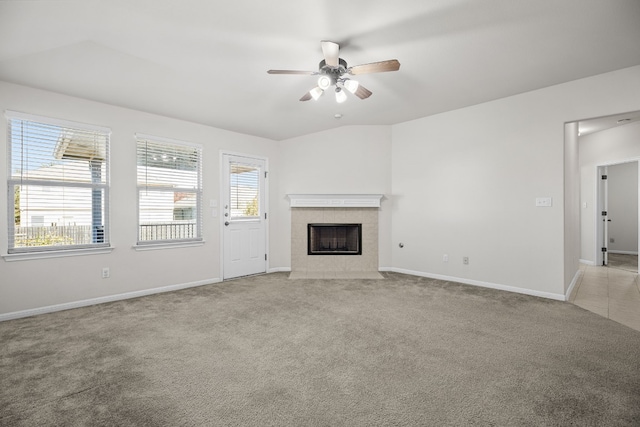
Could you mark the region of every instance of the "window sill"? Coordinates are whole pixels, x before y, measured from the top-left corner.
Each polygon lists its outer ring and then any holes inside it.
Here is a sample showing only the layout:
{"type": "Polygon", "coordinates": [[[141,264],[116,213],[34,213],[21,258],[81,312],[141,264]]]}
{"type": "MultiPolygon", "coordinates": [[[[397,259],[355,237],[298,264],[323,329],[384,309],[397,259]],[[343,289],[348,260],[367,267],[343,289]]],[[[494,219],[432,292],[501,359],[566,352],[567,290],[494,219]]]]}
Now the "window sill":
{"type": "Polygon", "coordinates": [[[83,256],[101,254],[107,254],[112,252],[114,248],[112,247],[101,247],[99,248],[71,249],[67,250],[56,250],[36,252],[30,252],[6,254],[1,256],[8,262],[53,258],[83,256]]]}
{"type": "Polygon", "coordinates": [[[137,244],[132,246],[133,249],[137,251],[147,251],[169,249],[180,248],[195,247],[204,245],[204,241],[200,240],[201,241],[185,242],[177,242],[173,243],[169,242],[156,243],[142,244],[137,244]]]}

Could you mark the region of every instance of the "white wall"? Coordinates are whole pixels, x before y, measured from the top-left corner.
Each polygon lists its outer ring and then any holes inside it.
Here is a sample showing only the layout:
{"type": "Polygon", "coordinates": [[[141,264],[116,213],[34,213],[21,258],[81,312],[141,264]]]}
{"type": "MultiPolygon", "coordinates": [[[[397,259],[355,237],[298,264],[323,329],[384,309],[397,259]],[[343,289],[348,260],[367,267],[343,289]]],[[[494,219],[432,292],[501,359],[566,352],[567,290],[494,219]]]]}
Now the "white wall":
{"type": "Polygon", "coordinates": [[[579,269],[580,249],[580,175],[578,122],[573,122],[565,124],[564,141],[564,154],[565,174],[564,189],[565,193],[564,200],[564,208],[565,212],[564,221],[564,242],[565,248],[564,257],[565,261],[564,268],[564,289],[565,295],[568,295],[575,284],[578,277],[577,273],[579,269]]]}
{"type": "MultiPolygon", "coordinates": [[[[208,200],[219,199],[220,149],[269,158],[270,221],[270,268],[285,269],[290,266],[290,212],[286,195],[292,193],[385,193],[380,214],[379,267],[497,287],[562,299],[576,263],[575,256],[565,258],[566,232],[564,199],[565,165],[564,124],[581,119],[640,109],[640,70],[638,66],[392,126],[349,126],[279,142],[0,82],[0,108],[109,127],[112,131],[111,241],[115,249],[111,254],[11,262],[0,260],[0,314],[171,285],[220,280],[220,218],[212,219],[208,200]],[[136,238],[135,132],[204,144],[204,246],[136,253],[131,247],[136,238]],[[553,197],[552,208],[535,208],[535,197],[553,197]],[[111,267],[111,279],[100,279],[101,267],[111,267]],[[462,256],[470,257],[470,265],[462,265],[462,256]],[[449,263],[441,261],[444,253],[449,254],[449,263]]],[[[7,251],[7,187],[0,188],[0,253],[7,251]]],[[[6,138],[0,142],[0,165],[6,167],[6,138]]],[[[6,120],[0,121],[0,135],[6,135],[6,120]]],[[[571,182],[567,193],[578,191],[571,182]]],[[[581,163],[581,181],[585,169],[581,163]]],[[[614,159],[623,153],[612,153],[614,159]]]]}
{"type": "Polygon", "coordinates": [[[638,250],[638,162],[635,161],[608,167],[608,206],[610,222],[608,232],[609,238],[613,240],[608,246],[610,252],[627,253],[637,254],[638,250]]]}
{"type": "MultiPolygon", "coordinates": [[[[601,243],[596,237],[596,220],[600,220],[597,205],[597,196],[596,192],[597,180],[597,165],[603,165],[620,163],[634,159],[640,159],[640,122],[636,122],[592,134],[581,136],[579,144],[580,150],[581,199],[581,258],[584,262],[596,263],[596,252],[601,243]]],[[[618,113],[638,110],[634,108],[620,109],[618,113]]]]}
{"type": "Polygon", "coordinates": [[[283,259],[279,261],[290,266],[290,245],[291,233],[290,218],[291,214],[287,194],[349,194],[364,193],[385,195],[379,213],[379,266],[384,268],[391,265],[390,247],[391,223],[391,204],[389,199],[391,192],[391,128],[387,126],[346,126],[331,130],[282,141],[280,143],[279,192],[279,206],[278,213],[282,234],[277,237],[283,241],[283,259]]]}
{"type": "MultiPolygon", "coordinates": [[[[111,241],[114,249],[110,254],[10,262],[0,258],[0,314],[144,290],[158,287],[215,281],[220,279],[220,218],[212,218],[209,199],[219,200],[220,180],[220,164],[219,155],[221,149],[271,158],[277,154],[276,142],[191,123],[6,83],[0,81],[0,111],[10,110],[108,127],[112,129],[111,144],[111,241]],[[131,248],[136,241],[137,221],[136,194],[136,155],[135,132],[203,144],[204,246],[139,252],[131,248]],[[101,279],[102,267],[110,267],[111,279],[101,279]]],[[[0,193],[0,253],[7,254],[7,185],[2,185],[0,193]]],[[[7,161],[6,119],[0,121],[0,167],[5,174],[7,161]]],[[[277,195],[277,168],[271,173],[271,195],[277,195]]],[[[277,230],[270,229],[271,235],[278,235],[277,230]]]]}
{"type": "Polygon", "coordinates": [[[575,81],[393,126],[392,171],[393,206],[392,215],[392,257],[394,267],[402,270],[454,278],[562,299],[575,271],[564,272],[568,268],[577,268],[577,260],[564,260],[564,124],[578,119],[640,109],[640,66],[627,69],[575,81]],[[553,208],[535,208],[536,197],[553,197],[553,208]],[[470,258],[470,265],[462,265],[464,255],[470,258]],[[449,262],[443,262],[443,254],[448,254],[449,262]],[[398,248],[398,242],[404,242],[404,248],[398,248]]]}

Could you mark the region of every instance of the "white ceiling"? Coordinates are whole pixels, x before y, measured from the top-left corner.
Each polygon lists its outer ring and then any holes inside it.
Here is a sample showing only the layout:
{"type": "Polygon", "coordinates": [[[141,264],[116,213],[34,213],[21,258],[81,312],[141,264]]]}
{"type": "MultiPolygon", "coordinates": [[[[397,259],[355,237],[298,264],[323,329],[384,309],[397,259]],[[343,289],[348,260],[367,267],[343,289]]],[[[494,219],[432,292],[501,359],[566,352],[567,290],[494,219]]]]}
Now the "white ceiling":
{"type": "Polygon", "coordinates": [[[357,0],[273,1],[251,0],[80,0],[0,1],[0,80],[36,87],[93,100],[278,140],[345,125],[366,124],[393,124],[581,78],[640,64],[640,0],[404,0],[384,1],[357,0]],[[333,40],[341,45],[341,57],[352,65],[397,58],[402,65],[399,71],[359,76],[358,80],[374,94],[364,101],[352,96],[343,104],[336,104],[333,96],[324,96],[317,101],[299,102],[299,98],[315,85],[315,76],[267,75],[266,69],[316,70],[321,57],[320,40],[333,40]],[[336,113],[344,115],[339,121],[333,117],[336,113]]]}

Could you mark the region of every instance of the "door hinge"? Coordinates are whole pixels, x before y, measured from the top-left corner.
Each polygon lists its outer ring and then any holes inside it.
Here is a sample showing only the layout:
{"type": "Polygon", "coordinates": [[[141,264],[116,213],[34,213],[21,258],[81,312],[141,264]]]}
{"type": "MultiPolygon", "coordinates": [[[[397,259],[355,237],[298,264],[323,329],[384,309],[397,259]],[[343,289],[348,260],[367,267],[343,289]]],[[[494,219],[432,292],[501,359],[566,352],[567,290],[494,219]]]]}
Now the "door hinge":
{"type": "Polygon", "coordinates": [[[268,175],[268,171],[265,171],[264,174],[264,178],[266,179],[268,175]]]}
{"type": "Polygon", "coordinates": [[[601,178],[603,180],[607,180],[607,175],[602,175],[601,178]]]}
{"type": "Polygon", "coordinates": [[[264,215],[265,221],[267,218],[267,214],[265,211],[264,215]]]}
{"type": "Polygon", "coordinates": [[[267,261],[267,254],[265,254],[265,261],[267,261]]]}

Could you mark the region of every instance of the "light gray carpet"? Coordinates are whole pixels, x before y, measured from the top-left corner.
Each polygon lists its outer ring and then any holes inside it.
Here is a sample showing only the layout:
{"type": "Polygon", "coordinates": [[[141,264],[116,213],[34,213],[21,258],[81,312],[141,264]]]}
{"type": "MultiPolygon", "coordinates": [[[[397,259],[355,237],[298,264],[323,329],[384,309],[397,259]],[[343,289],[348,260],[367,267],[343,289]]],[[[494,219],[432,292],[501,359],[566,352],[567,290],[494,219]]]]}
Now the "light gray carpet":
{"type": "Polygon", "coordinates": [[[609,253],[608,256],[608,267],[613,268],[620,269],[633,272],[638,272],[638,255],[623,254],[609,253]]]}
{"type": "Polygon", "coordinates": [[[232,281],[174,292],[0,323],[0,425],[7,426],[143,426],[343,426],[418,425],[543,426],[548,425],[605,426],[640,425],[640,333],[571,304],[452,283],[387,273],[384,280],[288,280],[284,272],[232,281]]]}

